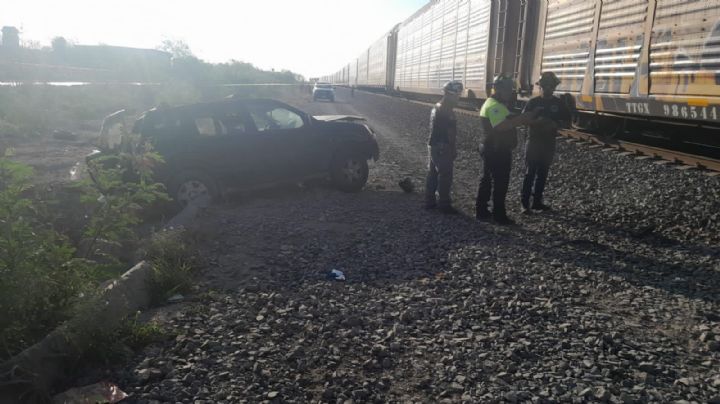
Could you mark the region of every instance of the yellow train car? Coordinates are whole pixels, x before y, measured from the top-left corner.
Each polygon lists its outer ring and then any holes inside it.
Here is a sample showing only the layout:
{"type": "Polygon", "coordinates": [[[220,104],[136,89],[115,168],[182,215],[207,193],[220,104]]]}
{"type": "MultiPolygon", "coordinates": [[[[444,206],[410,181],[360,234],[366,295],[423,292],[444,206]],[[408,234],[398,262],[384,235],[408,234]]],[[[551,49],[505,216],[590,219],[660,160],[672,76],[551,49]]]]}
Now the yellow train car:
{"type": "Polygon", "coordinates": [[[536,50],[534,71],[536,76],[542,71],[554,71],[563,81],[558,91],[571,93],[575,96],[578,108],[585,111],[602,112],[667,121],[708,124],[720,124],[720,0],[550,0],[541,2],[538,35],[543,44],[536,50]]]}

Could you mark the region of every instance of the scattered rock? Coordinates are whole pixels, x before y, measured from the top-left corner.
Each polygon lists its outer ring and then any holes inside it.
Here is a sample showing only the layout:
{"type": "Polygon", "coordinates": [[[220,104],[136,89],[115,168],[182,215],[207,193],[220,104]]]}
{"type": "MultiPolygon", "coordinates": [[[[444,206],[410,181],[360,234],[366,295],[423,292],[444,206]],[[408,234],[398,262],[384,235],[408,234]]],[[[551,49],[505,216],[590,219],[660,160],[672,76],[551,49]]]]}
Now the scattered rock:
{"type": "MultiPolygon", "coordinates": [[[[198,306],[179,305],[168,327],[179,336],[140,356],[110,378],[138,400],[168,402],[278,402],[290,397],[302,402],[558,402],[706,402],[718,396],[718,325],[708,317],[720,311],[717,300],[720,281],[716,260],[720,238],[720,217],[710,217],[720,210],[720,178],[673,170],[559,141],[547,198],[557,211],[518,216],[516,198],[524,164],[518,152],[507,204],[521,226],[506,228],[422,210],[422,197],[374,190],[395,189],[398,177],[420,181],[425,172],[426,139],[402,135],[428,118],[430,109],[409,103],[399,103],[358,92],[352,106],[317,104],[318,115],[326,108],[352,108],[381,122],[389,132],[379,135],[384,156],[374,165],[366,192],[351,195],[319,189],[213,207],[206,215],[206,225],[219,229],[218,236],[204,241],[197,254],[208,261],[200,277],[212,288],[226,290],[206,296],[198,306]],[[324,273],[338,264],[353,282],[339,284],[323,280],[324,273]],[[637,228],[654,230],[636,240],[637,228]],[[167,373],[153,376],[153,367],[167,373]]],[[[481,162],[474,151],[480,129],[478,120],[460,116],[453,204],[465,213],[472,212],[481,162]]]]}
{"type": "Polygon", "coordinates": [[[610,392],[603,387],[597,387],[593,392],[593,394],[594,398],[602,402],[606,401],[610,398],[611,394],[610,392]]]}

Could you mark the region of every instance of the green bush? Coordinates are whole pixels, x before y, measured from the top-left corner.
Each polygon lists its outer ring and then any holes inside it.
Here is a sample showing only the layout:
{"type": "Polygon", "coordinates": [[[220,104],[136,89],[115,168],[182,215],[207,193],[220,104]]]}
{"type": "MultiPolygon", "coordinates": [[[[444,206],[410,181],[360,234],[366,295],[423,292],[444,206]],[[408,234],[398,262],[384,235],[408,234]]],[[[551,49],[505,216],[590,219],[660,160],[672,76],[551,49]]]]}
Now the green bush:
{"type": "Polygon", "coordinates": [[[103,155],[88,162],[88,171],[92,176],[80,184],[84,188],[82,200],[91,212],[88,224],[84,232],[85,240],[82,250],[82,257],[92,259],[103,259],[111,262],[118,255],[116,250],[122,248],[124,242],[133,240],[135,236],[134,229],[140,222],[143,209],[160,201],[169,201],[163,185],[152,181],[152,172],[154,167],[162,162],[161,156],[151,151],[149,145],[135,146],[131,144],[126,151],[117,154],[103,155]]]}
{"type": "Polygon", "coordinates": [[[58,205],[49,200],[43,200],[32,187],[33,172],[30,167],[5,159],[0,159],[0,314],[0,358],[11,356],[37,341],[72,315],[79,302],[95,292],[98,283],[118,275],[127,268],[127,263],[120,262],[117,248],[136,238],[134,228],[140,223],[142,210],[159,200],[167,199],[160,184],[151,181],[152,168],[159,160],[158,155],[139,147],[135,152],[126,152],[117,156],[101,158],[91,164],[95,181],[88,181],[79,186],[88,219],[83,231],[84,239],[78,248],[53,228],[54,219],[50,213],[61,214],[49,207],[58,205]],[[127,182],[128,176],[137,180],[127,182]]]}
{"type": "Polygon", "coordinates": [[[127,318],[115,327],[97,330],[85,336],[88,344],[81,349],[82,355],[77,359],[80,364],[90,363],[95,364],[111,365],[129,359],[133,352],[153,343],[160,342],[172,336],[169,332],[154,322],[140,322],[139,313],[133,317],[127,318]]]}
{"type": "Polygon", "coordinates": [[[153,303],[161,303],[176,294],[186,293],[190,291],[192,284],[194,270],[196,266],[196,260],[185,234],[180,231],[167,231],[156,235],[153,239],[146,251],[146,258],[153,264],[153,269],[150,286],[153,303]]]}
{"type": "Polygon", "coordinates": [[[0,159],[0,314],[0,355],[17,352],[46,334],[53,327],[68,317],[73,303],[80,297],[87,286],[87,267],[80,262],[74,262],[73,257],[74,250],[65,238],[55,232],[47,219],[38,214],[37,202],[32,199],[32,168],[4,159],[0,159]]]}

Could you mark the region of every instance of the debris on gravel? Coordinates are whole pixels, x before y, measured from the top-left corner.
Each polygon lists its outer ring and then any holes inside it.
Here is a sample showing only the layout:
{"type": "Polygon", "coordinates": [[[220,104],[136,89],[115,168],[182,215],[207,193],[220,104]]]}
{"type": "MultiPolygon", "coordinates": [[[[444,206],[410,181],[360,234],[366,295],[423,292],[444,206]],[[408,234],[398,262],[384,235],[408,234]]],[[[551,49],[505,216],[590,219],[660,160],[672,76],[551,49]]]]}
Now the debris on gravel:
{"type": "Polygon", "coordinates": [[[399,184],[400,188],[406,193],[413,193],[415,189],[415,188],[414,184],[410,178],[406,178],[399,182],[399,184]]]}

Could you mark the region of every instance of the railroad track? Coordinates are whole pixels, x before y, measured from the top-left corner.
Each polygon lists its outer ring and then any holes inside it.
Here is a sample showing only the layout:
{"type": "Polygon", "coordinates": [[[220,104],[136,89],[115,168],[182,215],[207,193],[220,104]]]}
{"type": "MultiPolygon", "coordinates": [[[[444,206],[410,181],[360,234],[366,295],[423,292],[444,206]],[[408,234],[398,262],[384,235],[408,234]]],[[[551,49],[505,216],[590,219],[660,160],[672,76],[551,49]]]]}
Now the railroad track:
{"type": "Polygon", "coordinates": [[[614,139],[612,140],[605,140],[594,135],[571,129],[565,129],[559,131],[561,135],[575,139],[614,149],[621,152],[628,152],[636,155],[659,159],[682,165],[689,167],[708,170],[716,172],[720,172],[720,160],[693,154],[686,153],[643,144],[614,139]]]}

